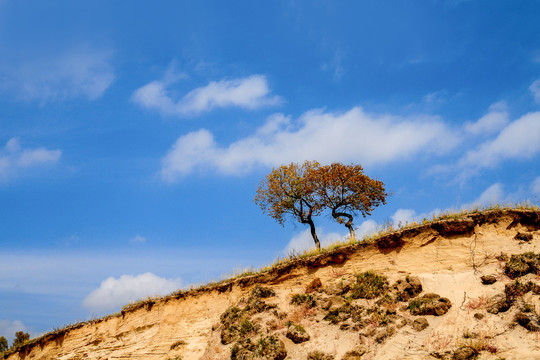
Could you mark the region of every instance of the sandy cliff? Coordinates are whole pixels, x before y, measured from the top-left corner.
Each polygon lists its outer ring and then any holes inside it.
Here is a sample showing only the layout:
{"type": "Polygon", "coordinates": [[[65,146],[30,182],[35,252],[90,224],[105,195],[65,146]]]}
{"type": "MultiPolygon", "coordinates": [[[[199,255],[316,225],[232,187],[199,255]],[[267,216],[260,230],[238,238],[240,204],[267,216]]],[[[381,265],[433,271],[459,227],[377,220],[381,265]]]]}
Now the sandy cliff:
{"type": "Polygon", "coordinates": [[[540,311],[540,278],[534,256],[518,258],[511,255],[540,252],[540,212],[531,210],[492,210],[414,227],[386,235],[376,241],[345,246],[313,257],[300,259],[275,267],[271,271],[169,296],[158,300],[143,302],[126,309],[121,314],[81,324],[48,334],[5,356],[8,360],[31,359],[138,359],[157,360],[180,359],[249,359],[259,357],[277,359],[464,359],[477,357],[484,359],[540,359],[539,320],[536,311],[540,311]]]}

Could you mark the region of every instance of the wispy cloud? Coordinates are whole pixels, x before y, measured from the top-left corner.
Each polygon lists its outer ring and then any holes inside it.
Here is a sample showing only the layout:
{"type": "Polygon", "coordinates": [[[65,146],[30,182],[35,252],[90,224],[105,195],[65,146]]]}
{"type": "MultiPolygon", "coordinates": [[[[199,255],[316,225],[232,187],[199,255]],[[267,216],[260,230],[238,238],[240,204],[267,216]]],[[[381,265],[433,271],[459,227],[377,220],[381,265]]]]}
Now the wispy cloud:
{"type": "Polygon", "coordinates": [[[540,150],[540,112],[533,112],[525,115],[505,126],[500,132],[496,138],[484,142],[478,147],[467,152],[460,160],[458,164],[461,168],[468,169],[491,168],[496,166],[504,160],[511,159],[528,159],[536,155],[540,150]]]}
{"type": "Polygon", "coordinates": [[[144,237],[138,234],[137,235],[130,239],[130,243],[140,243],[138,244],[146,243],[147,239],[144,237]]]}
{"type": "Polygon", "coordinates": [[[323,71],[330,71],[333,73],[333,77],[334,81],[338,81],[342,78],[345,73],[345,71],[342,64],[344,56],[342,50],[338,48],[334,53],[334,55],[331,61],[324,63],[321,67],[323,71]]]}
{"type": "Polygon", "coordinates": [[[37,56],[33,59],[28,59],[21,61],[15,65],[4,65],[0,73],[1,80],[0,91],[7,93],[13,93],[16,97],[26,100],[35,100],[43,103],[53,101],[61,101],[76,98],[85,98],[89,100],[94,100],[102,96],[115,78],[113,67],[111,64],[112,52],[83,47],[46,57],[37,56]]]}
{"type": "Polygon", "coordinates": [[[276,105],[282,102],[282,98],[270,94],[270,90],[265,75],[253,75],[249,77],[229,80],[214,81],[203,87],[196,88],[188,93],[179,100],[174,100],[168,89],[178,80],[167,77],[163,80],[152,82],[136,90],[132,97],[133,101],[146,108],[158,110],[164,114],[171,115],[194,115],[217,108],[236,107],[248,109],[255,109],[265,106],[276,105]]]}
{"type": "Polygon", "coordinates": [[[540,80],[537,80],[533,82],[529,88],[536,102],[536,103],[540,104],[540,80]]]}
{"type": "Polygon", "coordinates": [[[344,113],[331,113],[318,110],[305,113],[296,122],[280,114],[271,116],[256,132],[225,147],[221,147],[215,141],[212,133],[205,129],[189,133],[178,138],[162,161],[161,173],[164,180],[173,181],[192,172],[198,168],[209,168],[223,174],[240,174],[248,172],[258,166],[270,167],[293,161],[303,161],[309,159],[316,159],[323,163],[338,161],[346,162],[350,161],[359,162],[365,166],[376,164],[385,164],[393,161],[406,159],[421,152],[444,153],[456,145],[457,140],[452,131],[439,118],[426,116],[407,118],[389,115],[371,115],[356,107],[344,113]]]}
{"type": "Polygon", "coordinates": [[[149,272],[137,276],[127,275],[123,275],[118,278],[110,277],[102,282],[100,287],[90,293],[83,301],[83,306],[88,309],[95,311],[104,311],[116,309],[131,302],[151,296],[168,294],[180,288],[182,283],[180,279],[167,279],[157,276],[149,272]]]}
{"type": "Polygon", "coordinates": [[[0,181],[6,181],[16,176],[20,173],[30,168],[57,163],[61,155],[61,150],[49,150],[43,147],[31,149],[23,149],[18,138],[11,138],[0,152],[0,181]]]}
{"type": "Polygon", "coordinates": [[[506,104],[503,100],[490,106],[489,111],[487,114],[483,116],[475,122],[470,122],[465,124],[465,131],[471,134],[478,135],[490,135],[499,131],[507,125],[509,121],[509,116],[506,104]]]}

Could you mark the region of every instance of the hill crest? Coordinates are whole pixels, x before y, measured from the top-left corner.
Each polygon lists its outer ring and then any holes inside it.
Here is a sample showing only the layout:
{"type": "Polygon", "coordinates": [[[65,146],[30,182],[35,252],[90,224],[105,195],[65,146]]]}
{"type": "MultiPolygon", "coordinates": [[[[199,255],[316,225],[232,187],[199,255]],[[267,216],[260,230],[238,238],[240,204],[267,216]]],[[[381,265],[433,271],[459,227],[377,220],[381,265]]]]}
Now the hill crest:
{"type": "MultiPolygon", "coordinates": [[[[471,351],[481,353],[487,358],[540,358],[540,351],[535,344],[535,333],[526,328],[535,325],[535,309],[540,309],[540,300],[533,287],[514,299],[508,309],[496,314],[487,311],[497,296],[501,297],[513,283],[504,268],[512,255],[540,251],[540,211],[531,209],[497,209],[465,214],[390,232],[372,240],[346,245],[311,256],[301,257],[277,264],[259,273],[227,280],[187,291],[180,291],[165,297],[141,301],[125,307],[120,313],[57,330],[33,340],[15,351],[4,355],[5,359],[137,359],[210,359],[249,358],[260,350],[254,345],[246,345],[244,337],[254,344],[264,341],[277,343],[275,358],[286,352],[288,359],[304,359],[318,351],[336,359],[354,359],[354,350],[363,358],[394,359],[452,358],[471,351]],[[386,278],[387,295],[394,298],[387,305],[375,303],[383,300],[383,295],[370,299],[353,296],[352,289],[360,283],[356,275],[365,274],[368,269],[386,278]],[[413,315],[410,302],[431,293],[448,300],[449,308],[442,315],[413,315]],[[405,301],[397,300],[399,286],[404,287],[411,278],[418,279],[424,291],[405,301]],[[303,328],[311,339],[297,343],[289,333],[295,327],[303,328]],[[273,296],[253,298],[253,288],[272,290],[273,296]],[[231,327],[242,328],[242,323],[247,329],[240,336],[227,337],[231,327]],[[226,313],[235,307],[240,317],[228,323],[226,313]],[[420,331],[415,330],[415,321],[421,318],[426,320],[428,327],[420,331]],[[482,285],[482,275],[493,275],[496,281],[493,285],[482,285]],[[337,310],[337,318],[329,319],[329,313],[338,309],[349,309],[350,314],[337,310]],[[339,285],[348,283],[351,289],[340,293],[339,285]],[[377,322],[372,315],[380,311],[386,311],[377,322]],[[315,306],[306,306],[310,295],[315,306]],[[529,312],[523,312],[524,303],[530,307],[529,312]],[[296,296],[300,299],[298,304],[291,303],[296,296]],[[526,325],[519,327],[519,316],[526,325]]],[[[535,274],[528,274],[522,282],[534,284],[540,283],[535,274]]]]}

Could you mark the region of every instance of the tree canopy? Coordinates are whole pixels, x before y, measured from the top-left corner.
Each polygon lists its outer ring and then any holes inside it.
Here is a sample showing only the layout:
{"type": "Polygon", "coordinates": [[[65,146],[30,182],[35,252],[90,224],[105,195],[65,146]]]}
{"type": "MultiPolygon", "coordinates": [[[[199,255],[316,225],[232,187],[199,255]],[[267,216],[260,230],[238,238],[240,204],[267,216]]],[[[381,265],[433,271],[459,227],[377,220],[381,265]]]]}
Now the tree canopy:
{"type": "Polygon", "coordinates": [[[317,185],[317,194],[318,200],[322,206],[329,209],[333,218],[340,223],[345,225],[349,230],[351,238],[355,237],[353,225],[353,218],[359,213],[364,217],[371,214],[374,208],[380,205],[386,203],[386,194],[384,185],[381,181],[372,179],[363,173],[363,168],[359,165],[346,165],[339,163],[334,163],[329,165],[317,167],[314,172],[312,181],[317,185]]]}
{"type": "Polygon", "coordinates": [[[315,161],[307,161],[302,164],[291,163],[272,170],[261,183],[254,200],[260,206],[262,210],[283,226],[288,214],[301,223],[309,224],[312,236],[316,246],[320,250],[320,242],[317,236],[313,217],[319,215],[326,209],[330,210],[332,218],[345,225],[349,230],[351,238],[354,238],[354,217],[360,213],[364,217],[371,214],[374,208],[385,203],[387,194],[384,185],[381,181],[372,179],[363,173],[363,168],[359,165],[346,165],[338,163],[323,166],[315,161]]]}
{"type": "Polygon", "coordinates": [[[318,200],[316,189],[316,184],[310,180],[311,175],[316,168],[320,166],[317,162],[306,161],[301,165],[294,163],[287,165],[283,165],[268,174],[257,191],[254,201],[260,206],[263,211],[273,218],[279,223],[283,225],[286,219],[285,215],[290,215],[301,223],[309,225],[312,237],[318,249],[320,249],[320,243],[316,233],[313,216],[319,215],[322,210],[322,206],[318,200]]]}

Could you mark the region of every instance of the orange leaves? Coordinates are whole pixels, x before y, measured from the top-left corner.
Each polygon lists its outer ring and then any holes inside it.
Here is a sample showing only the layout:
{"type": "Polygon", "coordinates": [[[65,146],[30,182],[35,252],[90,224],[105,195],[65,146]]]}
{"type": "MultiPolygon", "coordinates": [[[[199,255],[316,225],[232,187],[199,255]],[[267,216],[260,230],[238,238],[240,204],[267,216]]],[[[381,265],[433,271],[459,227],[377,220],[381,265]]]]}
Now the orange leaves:
{"type": "Polygon", "coordinates": [[[338,162],[323,166],[315,161],[307,161],[302,164],[291,163],[272,170],[262,182],[257,192],[254,200],[260,206],[262,210],[283,225],[286,215],[292,215],[298,222],[313,224],[311,217],[318,215],[325,209],[329,209],[334,219],[348,227],[353,237],[353,216],[360,212],[363,216],[370,215],[374,208],[385,203],[387,194],[384,185],[381,181],[372,179],[363,173],[363,168],[359,165],[345,165],[338,162]]]}
{"type": "Polygon", "coordinates": [[[289,214],[296,218],[302,223],[306,218],[319,213],[321,209],[315,197],[314,191],[315,185],[310,183],[306,174],[320,165],[316,162],[311,162],[307,161],[301,165],[293,163],[274,168],[270,174],[262,181],[261,185],[257,191],[254,201],[259,205],[264,212],[268,214],[281,224],[285,221],[284,215],[289,214]]]}

